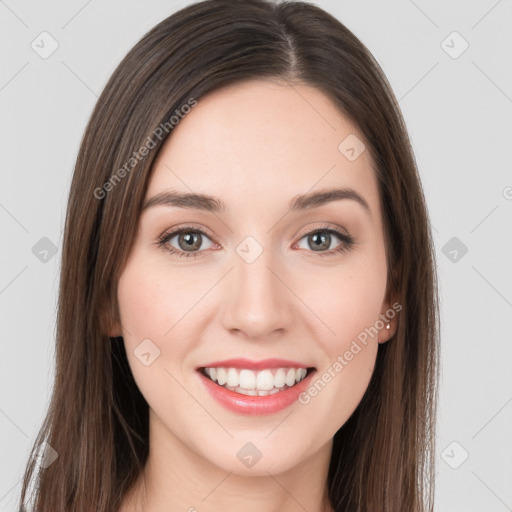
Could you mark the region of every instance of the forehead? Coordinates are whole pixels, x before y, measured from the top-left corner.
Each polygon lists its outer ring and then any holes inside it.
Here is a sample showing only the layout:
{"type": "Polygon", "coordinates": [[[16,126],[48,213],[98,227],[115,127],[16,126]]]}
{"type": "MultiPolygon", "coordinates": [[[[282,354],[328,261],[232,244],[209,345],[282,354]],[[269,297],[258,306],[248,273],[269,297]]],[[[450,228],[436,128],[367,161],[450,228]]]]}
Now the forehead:
{"type": "MultiPolygon", "coordinates": [[[[369,153],[365,150],[356,158],[347,158],[346,147],[362,143],[363,137],[357,126],[350,121],[323,92],[311,86],[272,82],[268,80],[249,80],[220,89],[204,97],[175,126],[155,161],[146,198],[151,197],[168,189],[179,190],[188,193],[204,193],[220,197],[229,205],[251,204],[256,207],[264,200],[266,204],[274,201],[282,207],[294,196],[313,190],[335,187],[350,187],[364,195],[372,210],[376,208],[378,197],[377,185],[369,153]]],[[[355,151],[362,150],[361,144],[355,151]]]]}

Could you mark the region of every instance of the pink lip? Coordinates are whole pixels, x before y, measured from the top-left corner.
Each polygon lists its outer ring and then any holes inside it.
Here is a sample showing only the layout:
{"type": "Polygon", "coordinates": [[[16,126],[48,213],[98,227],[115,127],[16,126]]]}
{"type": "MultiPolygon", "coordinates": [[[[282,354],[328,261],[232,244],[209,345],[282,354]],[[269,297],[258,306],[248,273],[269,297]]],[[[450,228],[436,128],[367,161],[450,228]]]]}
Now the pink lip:
{"type": "Polygon", "coordinates": [[[309,368],[305,364],[290,360],[275,358],[267,359],[259,361],[254,361],[242,358],[232,359],[212,362],[196,368],[195,369],[216,367],[249,369],[254,370],[260,370],[274,368],[309,368]]]}
{"type": "MultiPolygon", "coordinates": [[[[298,397],[310,384],[312,376],[316,373],[316,369],[307,375],[304,379],[290,388],[270,395],[262,396],[254,396],[244,395],[227,389],[214,382],[198,371],[201,379],[208,391],[217,402],[233,412],[248,415],[259,415],[272,414],[282,410],[289,406],[298,399],[298,397]]],[[[283,360],[277,360],[280,361],[278,367],[288,367],[288,363],[282,366],[283,360]]],[[[298,363],[293,363],[292,368],[298,363]]],[[[298,367],[304,367],[302,364],[298,367]]]]}

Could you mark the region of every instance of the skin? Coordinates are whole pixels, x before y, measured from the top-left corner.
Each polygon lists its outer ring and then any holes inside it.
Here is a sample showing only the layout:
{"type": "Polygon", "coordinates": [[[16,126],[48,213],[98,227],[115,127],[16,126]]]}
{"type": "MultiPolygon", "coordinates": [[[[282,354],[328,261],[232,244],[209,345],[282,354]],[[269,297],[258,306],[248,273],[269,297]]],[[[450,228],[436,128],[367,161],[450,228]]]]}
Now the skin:
{"type": "MultiPolygon", "coordinates": [[[[129,363],[135,379],[150,408],[150,454],[145,470],[146,488],[140,480],[123,502],[121,512],[145,509],[150,512],[241,510],[251,512],[332,510],[328,502],[326,481],[333,435],[349,418],[361,400],[372,375],[379,345],[395,333],[396,316],[389,330],[381,328],[309,404],[297,403],[273,415],[246,416],[227,410],[210,396],[194,368],[214,360],[241,357],[257,360],[274,357],[296,360],[317,368],[318,376],[328,369],[365,328],[371,327],[391,306],[386,287],[387,264],[378,186],[367,150],[351,162],[337,149],[341,141],[352,132],[364,140],[359,131],[320,90],[306,85],[293,85],[266,80],[251,80],[215,92],[202,99],[174,129],[155,162],[146,199],[168,189],[214,195],[228,204],[229,212],[220,214],[178,207],[156,206],[143,211],[133,250],[120,278],[118,293],[121,323],[109,335],[123,336],[129,363]],[[331,187],[351,187],[364,197],[370,207],[369,213],[355,200],[342,199],[303,212],[287,212],[289,201],[296,195],[331,187]],[[206,232],[196,258],[175,256],[156,244],[159,235],[190,223],[206,232]],[[306,236],[325,224],[346,230],[357,242],[350,250],[323,256],[306,236]],[[147,367],[133,354],[136,347],[147,337],[160,349],[160,356],[147,367]],[[248,235],[255,238],[264,252],[250,265],[235,250],[248,235]],[[250,469],[240,462],[236,453],[249,441],[263,453],[261,459],[250,469]]],[[[333,234],[322,252],[337,248],[345,242],[333,234]]],[[[184,252],[187,245],[176,236],[166,244],[184,252]]]]}

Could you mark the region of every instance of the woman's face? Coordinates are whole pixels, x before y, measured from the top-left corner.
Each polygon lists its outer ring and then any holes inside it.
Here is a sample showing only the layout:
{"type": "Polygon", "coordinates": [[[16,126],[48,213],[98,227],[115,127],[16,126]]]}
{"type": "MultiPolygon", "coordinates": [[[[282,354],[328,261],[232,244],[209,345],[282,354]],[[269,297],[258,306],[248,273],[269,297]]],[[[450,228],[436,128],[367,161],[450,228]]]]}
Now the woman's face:
{"type": "Polygon", "coordinates": [[[207,195],[216,199],[155,201],[143,210],[133,250],[120,279],[118,290],[121,324],[112,335],[122,335],[133,375],[150,408],[151,439],[163,447],[179,444],[197,459],[237,474],[265,475],[288,470],[322,450],[330,450],[332,437],[353,413],[366,390],[373,372],[379,341],[386,341],[395,329],[386,330],[380,317],[392,307],[386,296],[387,267],[377,181],[358,129],[317,89],[303,85],[288,86],[257,80],[231,86],[203,98],[181,119],[157,157],[145,201],[166,193],[207,195]],[[249,394],[226,390],[208,379],[199,369],[214,366],[213,376],[249,390],[249,394]],[[350,189],[350,193],[327,196],[308,197],[336,189],[350,189]],[[303,376],[299,368],[311,368],[302,383],[286,387],[303,376]],[[222,371],[237,365],[227,359],[243,359],[235,370],[222,371]],[[273,388],[273,394],[258,393],[273,388]],[[171,234],[186,226],[184,233],[171,234]],[[262,361],[279,358],[287,361],[262,361]]]}

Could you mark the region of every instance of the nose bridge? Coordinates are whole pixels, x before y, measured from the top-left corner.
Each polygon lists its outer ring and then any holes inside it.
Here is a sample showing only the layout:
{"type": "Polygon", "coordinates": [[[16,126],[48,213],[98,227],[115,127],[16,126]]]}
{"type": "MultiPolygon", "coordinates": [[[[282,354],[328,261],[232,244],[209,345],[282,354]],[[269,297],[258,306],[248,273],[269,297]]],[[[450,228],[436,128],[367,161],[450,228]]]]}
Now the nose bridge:
{"type": "Polygon", "coordinates": [[[234,255],[234,267],[230,275],[228,287],[229,298],[226,302],[226,307],[224,319],[225,327],[229,330],[243,331],[248,337],[261,337],[270,336],[273,331],[287,327],[290,316],[289,303],[291,296],[282,281],[275,274],[279,275],[279,266],[270,248],[264,248],[249,237],[236,248],[234,255]]]}

